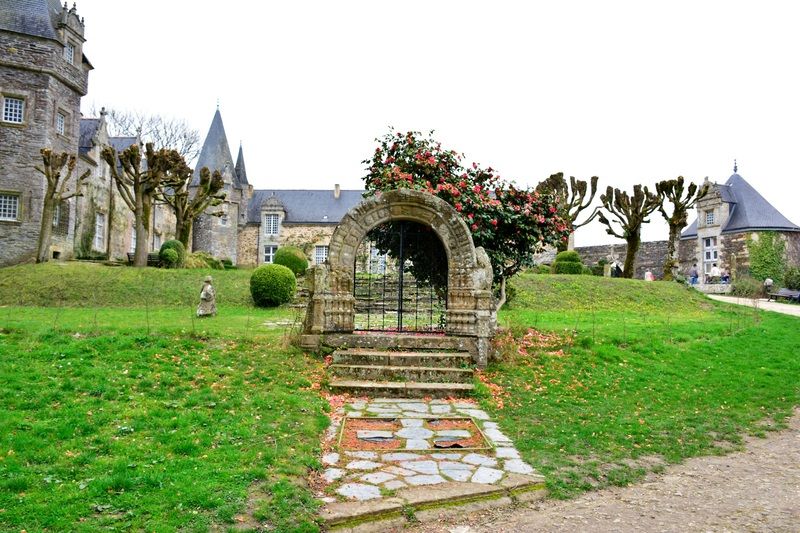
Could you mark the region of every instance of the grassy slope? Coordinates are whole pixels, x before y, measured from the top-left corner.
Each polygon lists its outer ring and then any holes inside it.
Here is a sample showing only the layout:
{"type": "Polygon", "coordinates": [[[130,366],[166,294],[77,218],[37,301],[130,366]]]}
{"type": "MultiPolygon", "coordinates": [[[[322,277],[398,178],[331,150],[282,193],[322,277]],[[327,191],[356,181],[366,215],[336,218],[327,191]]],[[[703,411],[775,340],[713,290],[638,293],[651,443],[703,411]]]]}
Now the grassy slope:
{"type": "Polygon", "coordinates": [[[488,369],[489,378],[506,390],[502,408],[498,408],[484,388],[485,403],[493,410],[524,456],[546,474],[552,494],[563,497],[606,484],[623,484],[639,478],[649,469],[695,455],[721,453],[740,444],[742,432],[763,433],[765,416],[776,428],[800,401],[800,364],[795,347],[800,343],[797,318],[718,304],[677,284],[571,276],[522,275],[516,282],[518,296],[509,310],[501,313],[501,321],[519,334],[531,327],[560,334],[562,340],[551,347],[528,350],[529,354],[512,356],[488,369]]]}
{"type": "Polygon", "coordinates": [[[295,320],[295,312],[285,309],[264,310],[230,303],[244,300],[249,273],[238,271],[213,272],[223,300],[218,318],[198,320],[192,318],[204,272],[145,270],[69,264],[19,267],[1,270],[0,354],[0,530],[95,531],[99,529],[163,531],[205,531],[214,526],[229,527],[240,513],[283,531],[314,531],[315,501],[297,481],[305,478],[309,468],[318,468],[320,435],[327,425],[326,403],[310,385],[322,374],[322,363],[286,345],[287,324],[295,320]],[[56,308],[7,306],[8,302],[27,301],[49,285],[59,285],[54,279],[71,281],[56,308]],[[131,279],[139,283],[129,299],[131,279]],[[178,305],[173,304],[177,295],[185,295],[178,305]],[[88,308],[94,302],[105,307],[88,308]]]}

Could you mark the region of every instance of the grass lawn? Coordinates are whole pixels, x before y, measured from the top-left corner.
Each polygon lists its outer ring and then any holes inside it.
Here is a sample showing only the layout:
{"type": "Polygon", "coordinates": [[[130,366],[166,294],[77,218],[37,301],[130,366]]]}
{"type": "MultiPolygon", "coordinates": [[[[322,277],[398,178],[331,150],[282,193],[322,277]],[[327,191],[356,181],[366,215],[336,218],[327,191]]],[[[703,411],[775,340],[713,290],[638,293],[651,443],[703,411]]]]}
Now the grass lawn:
{"type": "Polygon", "coordinates": [[[800,319],[719,304],[675,283],[609,279],[580,276],[523,275],[516,280],[517,300],[500,317],[516,337],[501,341],[507,354],[503,362],[491,365],[483,379],[494,386],[481,387],[484,405],[490,409],[526,458],[546,476],[551,494],[559,498],[611,484],[624,485],[665,464],[693,456],[722,453],[740,445],[742,433],[763,434],[766,430],[778,428],[800,401],[800,319]],[[533,326],[554,336],[522,335],[533,326]]]}

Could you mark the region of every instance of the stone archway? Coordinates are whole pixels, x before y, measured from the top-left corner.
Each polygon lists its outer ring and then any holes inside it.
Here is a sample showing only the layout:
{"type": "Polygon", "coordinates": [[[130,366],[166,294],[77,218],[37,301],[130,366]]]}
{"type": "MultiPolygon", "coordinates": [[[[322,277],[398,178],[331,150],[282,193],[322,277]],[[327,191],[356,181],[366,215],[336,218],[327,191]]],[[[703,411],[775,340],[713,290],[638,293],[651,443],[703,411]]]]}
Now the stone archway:
{"type": "Polygon", "coordinates": [[[443,200],[428,193],[407,189],[397,189],[367,198],[345,215],[332,235],[326,264],[314,267],[311,272],[310,297],[304,325],[303,346],[319,346],[326,334],[353,333],[355,312],[353,290],[354,273],[357,249],[370,230],[386,222],[406,220],[426,225],[437,233],[445,249],[448,260],[448,280],[446,334],[455,336],[470,337],[475,340],[474,355],[479,365],[485,365],[488,354],[488,344],[496,323],[493,297],[491,292],[492,270],[485,250],[475,247],[467,225],[453,207],[443,200]]]}

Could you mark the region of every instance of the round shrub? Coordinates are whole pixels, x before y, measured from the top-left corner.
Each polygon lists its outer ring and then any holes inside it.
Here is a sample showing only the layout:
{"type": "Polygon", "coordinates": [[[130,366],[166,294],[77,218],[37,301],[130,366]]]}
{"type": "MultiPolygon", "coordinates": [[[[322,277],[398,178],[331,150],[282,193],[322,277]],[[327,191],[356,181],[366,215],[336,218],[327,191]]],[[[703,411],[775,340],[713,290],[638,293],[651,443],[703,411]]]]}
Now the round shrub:
{"type": "Polygon", "coordinates": [[[789,289],[794,290],[800,290],[800,267],[790,267],[786,269],[784,276],[784,286],[789,289]]]}
{"type": "Polygon", "coordinates": [[[537,265],[533,268],[533,272],[537,274],[550,274],[551,272],[551,266],[543,264],[539,265],[537,265]]]}
{"type": "Polygon", "coordinates": [[[276,306],[289,302],[293,298],[296,288],[296,281],[295,274],[286,266],[275,264],[261,265],[253,271],[250,280],[250,291],[254,302],[257,306],[262,307],[276,306]]]}
{"type": "Polygon", "coordinates": [[[282,265],[288,267],[296,276],[304,273],[308,267],[308,261],[303,251],[298,248],[290,246],[280,247],[276,252],[273,260],[274,264],[282,265]]]}
{"type": "Polygon", "coordinates": [[[555,262],[576,263],[581,263],[581,259],[579,255],[576,251],[572,250],[566,250],[558,253],[555,258],[555,262]]]}
{"type": "Polygon", "coordinates": [[[169,240],[163,243],[159,251],[159,257],[163,263],[167,264],[171,268],[183,267],[186,255],[186,250],[182,242],[178,240],[169,240]],[[174,250],[177,256],[177,260],[174,264],[170,264],[163,255],[168,250],[174,250]]]}
{"type": "Polygon", "coordinates": [[[579,262],[555,262],[552,266],[552,273],[557,274],[572,274],[576,275],[583,274],[584,265],[579,262]]]}
{"type": "Polygon", "coordinates": [[[179,257],[178,252],[174,249],[170,248],[168,249],[160,251],[159,256],[163,266],[167,268],[177,268],[179,264],[179,257]]]}

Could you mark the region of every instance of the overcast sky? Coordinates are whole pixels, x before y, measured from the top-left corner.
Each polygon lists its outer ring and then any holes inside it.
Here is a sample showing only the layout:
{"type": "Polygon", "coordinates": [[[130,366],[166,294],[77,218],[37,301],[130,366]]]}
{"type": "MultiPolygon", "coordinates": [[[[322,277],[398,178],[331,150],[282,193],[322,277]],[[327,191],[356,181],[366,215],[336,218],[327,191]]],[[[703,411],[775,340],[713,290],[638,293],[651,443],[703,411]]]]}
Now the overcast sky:
{"type": "MultiPolygon", "coordinates": [[[[80,0],[77,9],[86,22],[86,53],[94,66],[82,107],[85,115],[103,106],[184,118],[205,137],[218,101],[233,154],[242,142],[250,182],[257,188],[362,188],[363,160],[373,152],[376,138],[393,126],[400,130],[436,130],[436,137],[445,145],[523,185],[534,185],[557,170],[584,179],[598,174],[602,190],[609,185],[626,189],[681,175],[691,179],[725,182],[738,158],[740,174],[792,221],[800,224],[800,77],[798,73],[800,9],[791,2],[558,2],[376,1],[264,2],[187,0],[122,2],[103,0],[80,0]]],[[[577,233],[578,246],[615,241],[595,222],[577,233]]],[[[666,239],[666,227],[656,213],[643,233],[645,240],[666,239]]]]}

